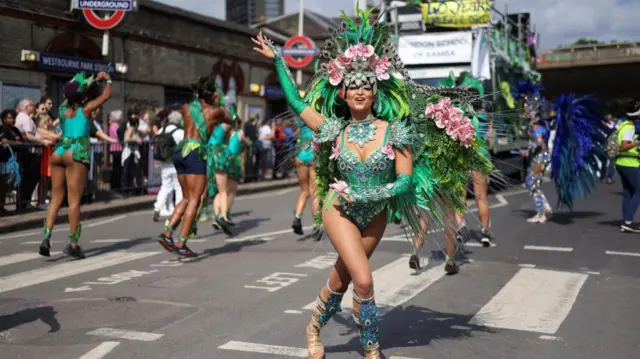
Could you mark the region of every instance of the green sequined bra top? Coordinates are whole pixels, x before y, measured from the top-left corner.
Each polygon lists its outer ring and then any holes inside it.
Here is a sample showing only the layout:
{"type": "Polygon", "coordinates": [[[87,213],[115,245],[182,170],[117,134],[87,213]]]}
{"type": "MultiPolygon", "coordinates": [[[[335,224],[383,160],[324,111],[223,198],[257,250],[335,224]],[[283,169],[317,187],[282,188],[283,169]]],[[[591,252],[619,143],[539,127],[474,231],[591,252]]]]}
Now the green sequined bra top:
{"type": "MultiPolygon", "coordinates": [[[[395,148],[403,147],[408,144],[409,134],[409,129],[400,122],[390,123],[386,129],[383,143],[363,160],[352,150],[348,149],[345,144],[347,136],[356,125],[347,126],[346,122],[333,118],[324,120],[323,125],[319,127],[318,142],[333,142],[339,135],[339,144],[334,150],[339,178],[346,183],[345,193],[353,203],[349,203],[341,197],[337,198],[345,213],[361,230],[367,227],[375,217],[384,212],[392,203],[394,198],[410,191],[411,187],[411,176],[406,174],[395,174],[395,148]]],[[[332,191],[324,204],[331,204],[338,192],[332,191]]],[[[356,141],[356,146],[363,144],[356,141]]]]}

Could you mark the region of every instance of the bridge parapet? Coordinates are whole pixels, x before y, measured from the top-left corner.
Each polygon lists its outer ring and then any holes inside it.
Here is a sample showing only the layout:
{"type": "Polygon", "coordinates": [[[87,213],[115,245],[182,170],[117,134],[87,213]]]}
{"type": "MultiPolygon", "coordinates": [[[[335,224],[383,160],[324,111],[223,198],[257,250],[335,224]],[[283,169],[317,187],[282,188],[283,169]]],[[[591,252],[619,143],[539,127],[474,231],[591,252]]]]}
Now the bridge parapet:
{"type": "Polygon", "coordinates": [[[546,54],[538,55],[537,70],[554,69],[575,67],[596,66],[634,63],[640,61],[640,43],[629,43],[597,45],[564,48],[556,49],[546,54]]]}

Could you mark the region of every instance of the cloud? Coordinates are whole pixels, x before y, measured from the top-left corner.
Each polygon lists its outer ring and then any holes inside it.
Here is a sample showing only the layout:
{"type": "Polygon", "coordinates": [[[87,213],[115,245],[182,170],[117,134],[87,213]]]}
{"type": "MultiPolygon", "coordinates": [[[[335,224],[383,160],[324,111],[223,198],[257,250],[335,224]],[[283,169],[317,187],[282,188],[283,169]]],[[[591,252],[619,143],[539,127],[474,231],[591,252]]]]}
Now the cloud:
{"type": "Polygon", "coordinates": [[[530,12],[532,22],[540,36],[540,46],[547,49],[561,45],[568,45],[580,38],[588,38],[608,42],[615,40],[619,41],[636,39],[640,31],[640,24],[637,20],[637,16],[640,12],[640,2],[631,0],[497,0],[495,5],[501,12],[508,3],[508,9],[510,13],[521,12],[530,12]]]}

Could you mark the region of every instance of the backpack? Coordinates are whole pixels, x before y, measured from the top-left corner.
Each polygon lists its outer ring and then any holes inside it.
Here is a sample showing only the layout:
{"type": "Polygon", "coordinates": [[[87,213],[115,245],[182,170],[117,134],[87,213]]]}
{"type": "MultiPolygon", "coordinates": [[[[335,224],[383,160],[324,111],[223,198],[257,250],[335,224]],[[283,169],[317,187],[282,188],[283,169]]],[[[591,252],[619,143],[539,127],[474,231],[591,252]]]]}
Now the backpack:
{"type": "Polygon", "coordinates": [[[609,135],[606,140],[605,150],[607,154],[610,159],[614,159],[618,157],[619,153],[619,149],[618,138],[619,130],[620,129],[616,128],[609,135]]]}
{"type": "Polygon", "coordinates": [[[158,161],[169,162],[177,146],[172,134],[179,129],[176,125],[175,129],[170,132],[166,133],[166,126],[162,128],[162,133],[157,135],[153,139],[154,148],[153,151],[154,159],[158,161]]]}

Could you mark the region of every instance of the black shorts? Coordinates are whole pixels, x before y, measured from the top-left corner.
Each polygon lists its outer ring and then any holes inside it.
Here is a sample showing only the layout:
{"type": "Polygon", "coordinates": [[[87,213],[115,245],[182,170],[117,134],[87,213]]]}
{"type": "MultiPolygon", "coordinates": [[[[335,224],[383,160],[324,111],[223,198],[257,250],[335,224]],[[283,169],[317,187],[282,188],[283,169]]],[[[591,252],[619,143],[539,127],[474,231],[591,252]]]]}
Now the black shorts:
{"type": "Polygon", "coordinates": [[[187,157],[183,157],[181,151],[176,151],[172,157],[172,161],[178,175],[206,175],[207,166],[206,161],[199,157],[198,151],[192,151],[187,157]]]}

